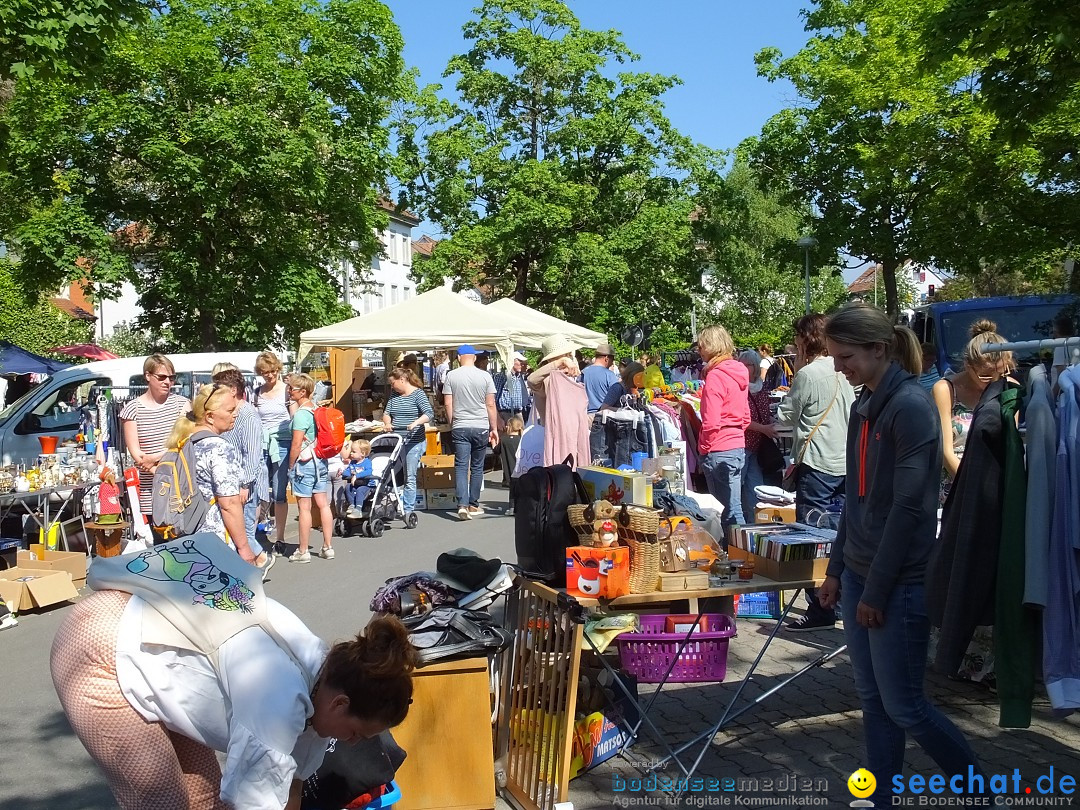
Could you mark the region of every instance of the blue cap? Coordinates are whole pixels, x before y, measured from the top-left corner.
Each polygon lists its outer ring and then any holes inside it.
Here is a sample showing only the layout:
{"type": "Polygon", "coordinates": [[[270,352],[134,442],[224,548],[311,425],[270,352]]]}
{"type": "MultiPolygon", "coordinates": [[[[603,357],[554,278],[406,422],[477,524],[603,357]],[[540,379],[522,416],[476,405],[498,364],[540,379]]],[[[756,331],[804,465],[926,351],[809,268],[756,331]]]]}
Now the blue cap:
{"type": "Polygon", "coordinates": [[[457,351],[457,355],[474,355],[478,354],[477,349],[469,344],[464,344],[459,347],[457,351]]]}

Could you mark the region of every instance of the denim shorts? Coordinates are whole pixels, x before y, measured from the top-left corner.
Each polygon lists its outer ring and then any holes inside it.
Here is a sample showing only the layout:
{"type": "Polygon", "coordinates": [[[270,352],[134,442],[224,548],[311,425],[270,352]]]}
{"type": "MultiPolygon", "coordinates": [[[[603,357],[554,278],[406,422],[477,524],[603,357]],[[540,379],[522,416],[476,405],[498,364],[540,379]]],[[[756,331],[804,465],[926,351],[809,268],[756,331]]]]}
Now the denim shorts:
{"type": "Polygon", "coordinates": [[[315,458],[309,461],[298,461],[291,472],[290,479],[294,497],[301,498],[311,497],[314,493],[326,493],[330,486],[330,481],[327,460],[315,458]]]}

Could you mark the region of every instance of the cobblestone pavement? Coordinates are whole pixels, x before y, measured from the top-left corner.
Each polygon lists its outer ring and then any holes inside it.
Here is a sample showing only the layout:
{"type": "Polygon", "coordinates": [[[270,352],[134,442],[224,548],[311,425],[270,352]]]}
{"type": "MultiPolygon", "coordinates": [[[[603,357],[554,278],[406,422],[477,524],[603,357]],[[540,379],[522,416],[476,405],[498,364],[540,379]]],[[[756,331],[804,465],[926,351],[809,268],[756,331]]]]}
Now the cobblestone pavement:
{"type": "MultiPolygon", "coordinates": [[[[860,714],[846,652],[813,669],[736,720],[714,738],[703,756],[697,775],[735,780],[734,790],[695,793],[677,803],[659,790],[634,792],[626,780],[642,778],[642,772],[617,756],[571,782],[569,796],[576,810],[621,806],[690,807],[754,806],[763,808],[792,807],[791,797],[812,799],[816,806],[845,807],[854,799],[846,787],[849,774],[864,765],[860,714]],[[762,790],[766,779],[782,790],[762,790]]],[[[1027,787],[1038,797],[1037,778],[1054,768],[1055,780],[1064,774],[1080,778],[1080,717],[1055,718],[1043,691],[1039,688],[1029,729],[999,729],[996,696],[987,687],[929,674],[928,691],[933,701],[955,722],[971,742],[987,774],[1010,774],[1019,767],[1022,793],[1027,787]]],[[[651,715],[673,746],[697,736],[719,719],[739,680],[751,665],[771,626],[766,620],[740,619],[738,637],[730,643],[727,680],[722,684],[673,684],[664,688],[651,715]]],[[[840,624],[836,629],[795,634],[780,632],[743,695],[745,704],[844,641],[840,624]]],[[[934,762],[909,739],[905,775],[938,773],[934,762]]],[[[627,757],[653,763],[663,757],[663,748],[644,734],[627,757]]],[[[659,775],[673,778],[681,772],[671,763],[659,775]]]]}

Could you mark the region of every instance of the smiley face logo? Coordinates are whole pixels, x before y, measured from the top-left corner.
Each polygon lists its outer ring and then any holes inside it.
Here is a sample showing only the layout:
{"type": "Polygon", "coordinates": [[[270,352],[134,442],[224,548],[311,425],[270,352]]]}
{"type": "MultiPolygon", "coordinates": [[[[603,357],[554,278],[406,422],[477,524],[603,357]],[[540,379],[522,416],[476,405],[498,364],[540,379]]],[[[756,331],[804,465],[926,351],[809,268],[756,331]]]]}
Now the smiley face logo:
{"type": "Polygon", "coordinates": [[[871,795],[874,791],[876,787],[876,779],[873,773],[864,768],[860,768],[849,776],[848,783],[848,788],[852,795],[858,798],[865,798],[871,795]]]}

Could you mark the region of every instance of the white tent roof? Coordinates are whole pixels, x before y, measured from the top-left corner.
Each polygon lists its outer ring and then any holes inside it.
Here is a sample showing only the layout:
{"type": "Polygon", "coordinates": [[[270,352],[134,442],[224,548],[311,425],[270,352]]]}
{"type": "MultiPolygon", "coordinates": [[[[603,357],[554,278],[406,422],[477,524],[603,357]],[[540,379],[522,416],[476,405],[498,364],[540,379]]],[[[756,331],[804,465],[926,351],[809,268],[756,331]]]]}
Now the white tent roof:
{"type": "Polygon", "coordinates": [[[608,338],[605,334],[562,320],[524,305],[511,298],[502,298],[488,305],[487,310],[499,310],[523,325],[527,324],[531,327],[547,335],[559,333],[564,334],[573,342],[580,344],[583,348],[595,349],[598,344],[608,342],[608,338]]]}
{"type": "Polygon", "coordinates": [[[485,307],[445,287],[440,287],[379,311],[301,333],[299,358],[303,358],[312,351],[333,348],[384,348],[402,350],[425,350],[438,347],[454,348],[465,342],[486,349],[496,349],[506,363],[515,348],[539,348],[543,340],[552,334],[561,332],[580,345],[591,348],[607,339],[604,335],[556,319],[507,299],[485,307]]]}

